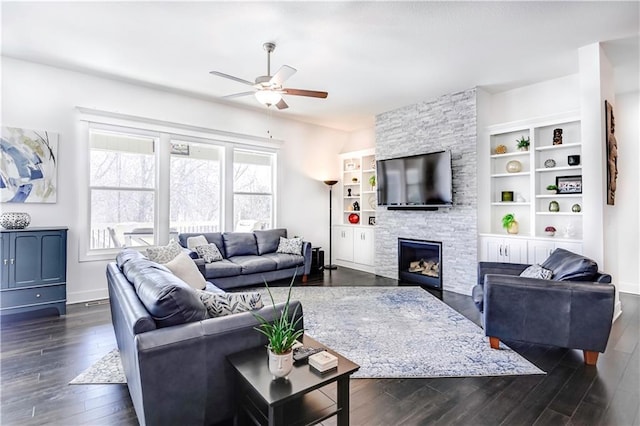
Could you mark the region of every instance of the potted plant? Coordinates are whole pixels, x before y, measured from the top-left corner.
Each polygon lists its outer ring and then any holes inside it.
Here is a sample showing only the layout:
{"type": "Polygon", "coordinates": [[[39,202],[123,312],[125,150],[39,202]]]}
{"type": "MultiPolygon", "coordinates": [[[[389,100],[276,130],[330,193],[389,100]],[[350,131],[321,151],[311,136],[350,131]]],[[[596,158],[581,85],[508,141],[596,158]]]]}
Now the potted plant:
{"type": "Polygon", "coordinates": [[[254,328],[268,338],[269,369],[274,379],[281,377],[287,377],[293,367],[293,347],[296,343],[298,338],[302,336],[304,332],[302,329],[296,330],[296,326],[302,317],[296,317],[299,305],[294,310],[293,315],[289,316],[289,311],[291,292],[295,279],[295,274],[289,287],[286,303],[279,313],[277,310],[276,305],[270,289],[265,281],[265,285],[269,294],[275,315],[275,319],[271,322],[258,314],[253,315],[259,321],[260,325],[254,328]]]}
{"type": "Polygon", "coordinates": [[[502,219],[502,224],[503,228],[505,228],[509,234],[517,234],[519,230],[518,227],[518,223],[515,218],[515,215],[512,213],[507,213],[502,219]]]}
{"type": "Polygon", "coordinates": [[[558,189],[556,185],[551,184],[546,187],[546,190],[553,194],[556,194],[558,189]]]}
{"type": "Polygon", "coordinates": [[[546,235],[553,237],[555,235],[556,229],[555,227],[551,226],[547,226],[546,228],[545,226],[545,231],[546,235]]]}
{"type": "Polygon", "coordinates": [[[521,136],[521,138],[516,140],[517,144],[517,149],[523,151],[528,151],[530,143],[530,138],[528,137],[521,136]]]}
{"type": "Polygon", "coordinates": [[[376,183],[376,175],[373,175],[369,177],[369,183],[371,187],[372,191],[375,187],[376,183]]]}

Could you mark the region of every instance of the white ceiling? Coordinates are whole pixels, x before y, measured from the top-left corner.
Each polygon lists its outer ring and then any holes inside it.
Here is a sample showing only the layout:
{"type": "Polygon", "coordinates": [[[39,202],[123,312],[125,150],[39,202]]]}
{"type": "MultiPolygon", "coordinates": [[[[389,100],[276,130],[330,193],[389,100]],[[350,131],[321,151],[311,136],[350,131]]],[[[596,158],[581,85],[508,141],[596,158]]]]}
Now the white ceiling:
{"type": "MultiPolygon", "coordinates": [[[[640,2],[351,2],[2,2],[2,55],[176,91],[218,101],[220,96],[248,90],[246,85],[207,74],[212,69],[250,80],[266,72],[266,55],[261,45],[268,40],[278,43],[272,58],[272,73],[285,63],[299,70],[284,86],[330,92],[327,100],[286,96],[290,108],[276,114],[349,131],[372,125],[374,115],[451,92],[478,86],[495,92],[578,72],[578,48],[599,41],[612,41],[606,45],[617,71],[618,91],[638,90],[638,46],[640,2]]],[[[226,102],[249,108],[262,108],[252,96],[226,102]]]]}

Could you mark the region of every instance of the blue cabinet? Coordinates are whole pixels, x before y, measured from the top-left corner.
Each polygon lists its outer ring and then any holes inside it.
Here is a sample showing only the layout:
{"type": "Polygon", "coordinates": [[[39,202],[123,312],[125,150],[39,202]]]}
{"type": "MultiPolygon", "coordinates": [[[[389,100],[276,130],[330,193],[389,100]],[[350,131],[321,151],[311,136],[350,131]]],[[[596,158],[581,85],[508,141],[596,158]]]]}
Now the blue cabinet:
{"type": "Polygon", "coordinates": [[[13,313],[20,313],[46,309],[55,309],[61,315],[66,314],[66,264],[67,228],[31,228],[23,230],[7,230],[1,232],[1,245],[2,251],[0,283],[0,311],[3,315],[13,313]]]}

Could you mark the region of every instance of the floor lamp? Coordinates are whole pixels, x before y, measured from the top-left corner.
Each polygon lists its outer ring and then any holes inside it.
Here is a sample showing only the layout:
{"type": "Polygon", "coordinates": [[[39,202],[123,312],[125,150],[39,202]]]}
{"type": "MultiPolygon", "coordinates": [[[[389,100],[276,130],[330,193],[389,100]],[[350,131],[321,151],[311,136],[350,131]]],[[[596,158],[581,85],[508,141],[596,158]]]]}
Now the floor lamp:
{"type": "Polygon", "coordinates": [[[339,182],[336,180],[325,180],[324,183],[329,186],[330,190],[329,195],[330,193],[329,200],[329,264],[324,265],[324,269],[333,270],[337,269],[337,266],[332,264],[332,186],[339,182]]]}

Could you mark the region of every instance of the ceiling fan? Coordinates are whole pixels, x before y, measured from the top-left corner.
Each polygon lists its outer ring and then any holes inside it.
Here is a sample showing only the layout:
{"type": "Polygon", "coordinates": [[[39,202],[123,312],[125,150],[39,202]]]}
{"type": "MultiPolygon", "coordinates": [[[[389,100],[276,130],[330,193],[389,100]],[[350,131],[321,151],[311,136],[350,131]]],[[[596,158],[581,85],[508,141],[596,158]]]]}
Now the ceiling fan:
{"type": "Polygon", "coordinates": [[[328,92],[286,88],[282,87],[283,83],[294,74],[297,70],[284,64],[272,77],[270,71],[270,59],[271,53],[275,50],[276,44],[272,42],[265,42],[262,47],[267,51],[267,76],[258,76],[253,82],[217,71],[210,71],[210,74],[233,80],[253,87],[253,90],[229,95],[222,97],[227,99],[240,97],[254,94],[258,101],[268,107],[274,105],[281,110],[289,107],[282,97],[283,94],[289,95],[311,97],[318,98],[327,98],[328,92]]]}

